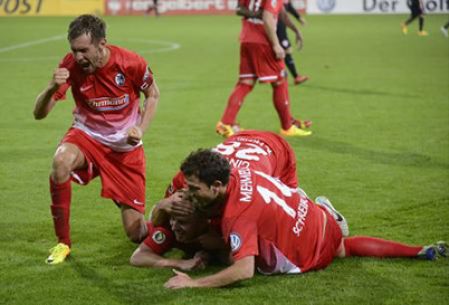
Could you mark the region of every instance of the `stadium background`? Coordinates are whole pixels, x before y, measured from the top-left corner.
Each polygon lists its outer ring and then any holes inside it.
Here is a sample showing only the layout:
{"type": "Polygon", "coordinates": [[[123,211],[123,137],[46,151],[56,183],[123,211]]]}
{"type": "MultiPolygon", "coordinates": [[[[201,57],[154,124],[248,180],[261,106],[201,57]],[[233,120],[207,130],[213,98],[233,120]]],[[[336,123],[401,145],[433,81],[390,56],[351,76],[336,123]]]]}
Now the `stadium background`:
{"type": "MultiPolygon", "coordinates": [[[[54,245],[54,235],[49,210],[48,173],[55,147],[71,122],[72,98],[61,104],[43,121],[36,122],[32,116],[34,98],[47,83],[60,58],[69,51],[65,33],[72,16],[89,11],[106,16],[109,42],[140,52],[150,62],[161,90],[161,101],[154,121],[144,140],[148,163],[148,207],[152,206],[161,196],[168,182],[187,153],[199,147],[210,147],[221,140],[213,130],[236,79],[240,22],[232,13],[232,9],[220,10],[217,16],[201,9],[202,14],[174,15],[179,7],[219,8],[230,2],[212,1],[167,1],[167,9],[160,18],[143,15],[142,7],[149,1],[133,1],[134,12],[126,8],[131,1],[109,1],[126,9],[108,13],[104,2],[95,0],[0,0],[0,270],[0,305],[83,304],[193,304],[449,304],[449,260],[427,261],[357,258],[337,260],[326,270],[300,276],[266,277],[258,275],[253,279],[226,289],[167,291],[161,286],[171,275],[171,271],[139,269],[129,266],[128,259],[135,247],[126,238],[122,230],[119,213],[111,202],[99,197],[100,184],[98,180],[86,187],[73,186],[72,233],[74,247],[70,260],[65,264],[50,267],[44,264],[48,249],[54,245]]],[[[306,10],[307,26],[302,28],[305,39],[304,49],[294,54],[301,71],[311,77],[310,82],[290,87],[293,112],[314,121],[312,138],[289,140],[297,154],[300,183],[311,196],[326,194],[348,219],[353,234],[371,235],[418,244],[449,238],[449,41],[438,30],[448,19],[447,0],[424,1],[432,14],[426,15],[426,28],[431,34],[427,37],[417,37],[415,23],[407,36],[402,35],[399,24],[409,16],[404,1],[385,0],[295,1],[296,7],[306,10]]],[[[278,120],[271,104],[269,86],[258,86],[247,100],[239,116],[243,127],[278,131],[278,120]]],[[[213,268],[193,275],[209,273],[218,270],[213,268]]]]}

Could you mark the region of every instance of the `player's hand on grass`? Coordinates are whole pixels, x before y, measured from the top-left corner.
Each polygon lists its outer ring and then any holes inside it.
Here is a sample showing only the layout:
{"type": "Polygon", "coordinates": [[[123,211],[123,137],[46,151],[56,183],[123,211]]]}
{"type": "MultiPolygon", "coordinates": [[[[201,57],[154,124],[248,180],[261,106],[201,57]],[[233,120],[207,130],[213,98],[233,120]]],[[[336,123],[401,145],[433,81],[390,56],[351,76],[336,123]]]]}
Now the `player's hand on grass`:
{"type": "Polygon", "coordinates": [[[137,145],[141,140],[143,136],[143,133],[141,129],[137,126],[134,126],[128,130],[127,133],[128,136],[127,143],[131,145],[137,145]]]}
{"type": "Polygon", "coordinates": [[[273,50],[277,59],[283,59],[285,56],[285,52],[283,48],[278,44],[273,46],[273,50]]]}
{"type": "Polygon", "coordinates": [[[69,70],[65,68],[56,68],[53,73],[53,75],[50,85],[54,87],[58,87],[66,83],[70,75],[69,70]]]}
{"type": "Polygon", "coordinates": [[[165,288],[173,289],[177,289],[189,287],[195,287],[195,281],[188,275],[175,269],[171,269],[175,274],[175,276],[174,276],[167,281],[164,285],[165,288]]]}

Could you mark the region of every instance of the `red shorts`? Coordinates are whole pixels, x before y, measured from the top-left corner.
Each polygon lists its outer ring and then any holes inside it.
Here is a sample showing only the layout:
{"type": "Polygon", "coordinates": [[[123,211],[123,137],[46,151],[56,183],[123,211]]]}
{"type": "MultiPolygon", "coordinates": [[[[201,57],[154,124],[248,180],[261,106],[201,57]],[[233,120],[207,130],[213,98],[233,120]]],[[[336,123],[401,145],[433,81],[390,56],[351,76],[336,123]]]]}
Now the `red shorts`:
{"type": "Polygon", "coordinates": [[[70,128],[60,143],[70,143],[76,145],[84,155],[87,163],[87,168],[77,170],[72,173],[72,180],[83,185],[87,184],[96,177],[100,176],[102,184],[101,196],[112,199],[117,203],[127,205],[143,214],[145,211],[145,182],[146,178],[145,165],[145,158],[142,146],[138,147],[132,151],[128,152],[117,152],[95,140],[79,129],[70,128]]]}
{"type": "Polygon", "coordinates": [[[326,268],[333,260],[341,243],[342,239],[342,233],[340,228],[337,223],[334,219],[332,215],[323,208],[322,210],[326,213],[327,219],[325,229],[324,238],[320,252],[318,261],[312,269],[317,270],[326,268]]]}
{"type": "Polygon", "coordinates": [[[285,65],[283,59],[279,60],[276,58],[271,46],[263,44],[253,43],[241,43],[240,48],[240,79],[258,79],[259,82],[270,83],[281,80],[286,76],[285,71],[285,65]]]}

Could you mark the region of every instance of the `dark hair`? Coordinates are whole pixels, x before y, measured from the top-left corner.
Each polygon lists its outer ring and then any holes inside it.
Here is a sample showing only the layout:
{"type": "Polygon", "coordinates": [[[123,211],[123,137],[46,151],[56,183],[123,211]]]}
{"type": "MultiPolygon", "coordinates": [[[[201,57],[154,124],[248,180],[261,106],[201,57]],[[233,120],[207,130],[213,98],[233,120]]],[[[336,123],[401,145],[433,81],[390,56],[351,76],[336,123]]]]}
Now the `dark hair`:
{"type": "Polygon", "coordinates": [[[68,31],[68,40],[70,41],[79,37],[84,34],[90,35],[92,42],[97,43],[102,39],[106,37],[106,25],[104,21],[100,18],[93,15],[85,14],[79,16],[70,23],[68,31]]]}
{"type": "Polygon", "coordinates": [[[202,182],[206,183],[210,187],[214,181],[220,181],[223,185],[227,185],[229,181],[230,171],[230,165],[228,161],[220,154],[209,149],[199,149],[199,150],[192,152],[183,162],[181,166],[181,170],[185,177],[195,175],[202,182]]]}

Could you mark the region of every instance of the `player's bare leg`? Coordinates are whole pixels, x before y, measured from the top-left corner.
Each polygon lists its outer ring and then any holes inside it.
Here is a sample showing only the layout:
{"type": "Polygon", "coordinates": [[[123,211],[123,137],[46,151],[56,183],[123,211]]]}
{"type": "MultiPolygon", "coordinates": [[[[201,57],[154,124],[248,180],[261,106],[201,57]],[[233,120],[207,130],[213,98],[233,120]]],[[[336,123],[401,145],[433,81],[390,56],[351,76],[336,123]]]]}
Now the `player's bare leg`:
{"type": "Polygon", "coordinates": [[[148,233],[147,226],[144,217],[144,215],[130,207],[124,204],[120,205],[123,226],[125,230],[126,234],[131,241],[135,243],[139,243],[144,240],[148,233]]]}
{"type": "Polygon", "coordinates": [[[63,262],[70,253],[71,240],[70,239],[70,226],[69,222],[70,218],[71,190],[71,184],[70,175],[73,170],[84,168],[87,164],[83,154],[76,145],[69,143],[63,143],[58,148],[55,153],[53,160],[52,168],[50,176],[50,188],[52,204],[51,207],[55,232],[58,239],[58,244],[50,250],[50,255],[46,261],[49,264],[57,264],[63,262]]]}

